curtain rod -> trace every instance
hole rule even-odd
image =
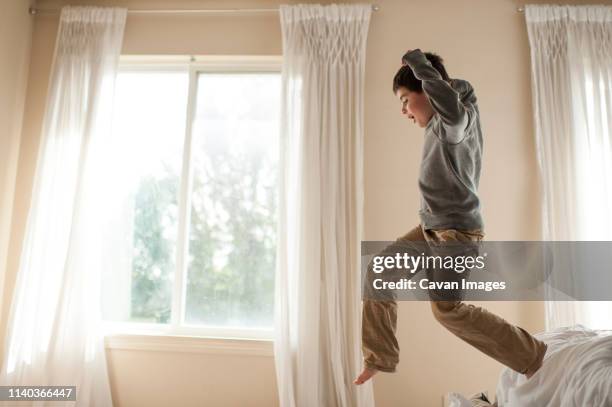
[[[185,13],[189,14],[194,13],[232,13],[236,12],[257,13],[278,12],[279,8],[272,8],[268,9],[260,8],[249,9],[245,8],[234,8],[232,9],[128,9],[128,14],[180,14]],[[40,13],[58,13],[59,9],[45,9],[33,7],[29,7],[29,15],[36,15]],[[372,5],[372,11],[379,11],[380,7],[377,5]]]

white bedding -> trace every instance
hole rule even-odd
[[[547,343],[548,347],[543,366],[528,380],[521,374],[507,368],[502,372],[498,383],[497,392],[498,407],[612,407],[612,331],[594,331],[578,325],[573,327],[559,329],[552,332],[536,334],[535,336]]]

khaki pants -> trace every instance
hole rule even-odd
[[[456,336],[503,364],[520,373],[531,374],[541,365],[547,348],[546,344],[538,340],[523,329],[509,323],[502,318],[489,312],[481,307],[466,304],[461,301],[430,301],[432,311],[435,319]],[[399,359],[399,346],[396,338],[397,304],[395,300],[376,300],[364,299],[362,321],[362,345],[366,367],[386,372],[394,372]],[[396,245],[408,241],[444,242],[449,241],[481,242],[485,234],[478,230],[465,231],[452,229],[440,230],[424,230],[422,226],[418,226],[396,241]]]

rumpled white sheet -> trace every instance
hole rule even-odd
[[[497,388],[498,407],[612,407],[612,331],[594,331],[579,325],[571,327],[561,328],[551,332],[536,334],[535,336],[547,343],[548,347],[543,366],[528,380],[521,374],[507,368],[502,371]]]
[[[447,399],[448,403],[446,407],[473,407],[473,404],[467,399],[460,394],[458,393],[452,392],[447,394]]]

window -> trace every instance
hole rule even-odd
[[[225,337],[270,337],[273,323],[273,303],[276,242],[280,93],[280,69],[278,61],[269,58],[231,61],[215,60],[180,63],[131,61],[122,63],[116,84],[112,134],[117,146],[109,170],[115,179],[113,217],[108,243],[102,294],[104,320],[170,333]]]

